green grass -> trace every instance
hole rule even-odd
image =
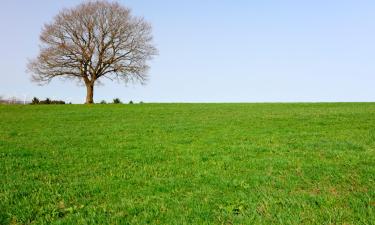
[[[0,106],[0,224],[16,223],[53,224],[237,224],[374,224],[375,218],[375,103],[336,103],[332,104],[178,104],[33,106]]]

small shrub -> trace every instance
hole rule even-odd
[[[59,100],[52,100],[48,98],[45,99],[47,100],[40,101],[36,104],[66,104],[65,101]]]
[[[140,101],[139,104],[144,104],[144,102],[142,101]]]
[[[48,98],[45,99],[47,100],[43,100],[38,103],[40,104],[51,104],[51,100]]]
[[[113,98],[113,103],[116,104],[122,104],[121,100],[119,98],[115,98],[114,100]]]
[[[106,104],[108,103],[104,100],[103,100],[99,103],[102,104]]]
[[[52,104],[65,104],[65,101],[59,100],[53,100],[49,103]]]
[[[132,100],[128,103],[130,104],[134,104],[134,102]]]
[[[32,100],[31,104],[36,105],[34,104],[39,104],[40,102],[38,98],[36,97],[35,96]]]

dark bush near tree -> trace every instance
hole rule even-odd
[[[45,99],[47,100],[43,100],[38,103],[40,104],[51,104],[51,100],[48,98]]]
[[[134,104],[134,102],[132,100],[128,103],[130,104]]]
[[[102,104],[106,104],[108,103],[104,100],[103,100],[99,103]]]
[[[50,104],[66,104],[65,101],[59,100],[53,100],[53,102],[52,100]]]
[[[113,98],[113,104],[122,104],[121,100],[119,98],[115,98],[114,100]]]
[[[34,97],[32,100],[31,104],[39,104],[40,101],[39,100],[37,97]]]
[[[47,98],[44,100],[39,101],[39,99],[35,97],[32,99],[32,103],[30,104],[36,104],[34,105],[39,104],[66,104],[65,101],[59,100],[52,100],[48,98]]]

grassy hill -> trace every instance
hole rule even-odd
[[[375,103],[336,103],[332,104],[158,104],[122,105],[0,106],[0,224],[18,223],[93,224],[141,224],[145,223],[174,224],[251,224],[374,224],[375,218]]]

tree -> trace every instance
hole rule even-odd
[[[113,98],[113,104],[122,104],[121,100],[119,98],[115,98],[114,100]]]
[[[39,104],[40,102],[40,100],[36,97],[35,96],[32,100],[31,104],[36,105],[34,104]]]
[[[52,23],[46,24],[43,28],[40,37],[41,42],[39,55],[34,59],[30,60],[28,66],[28,71],[32,76],[32,80],[41,84],[49,83],[52,79],[57,77],[76,80],[80,83],[85,84],[87,92],[86,103],[89,104],[93,103],[94,88],[101,78],[106,78],[117,81],[146,83],[147,77],[147,72],[149,67],[147,63],[153,56],[157,54],[157,50],[153,45],[152,40],[151,25],[144,20],[144,18],[132,16],[130,9],[122,6],[118,2],[98,1],[89,1],[81,4],[74,8],[62,10],[54,19]]]

